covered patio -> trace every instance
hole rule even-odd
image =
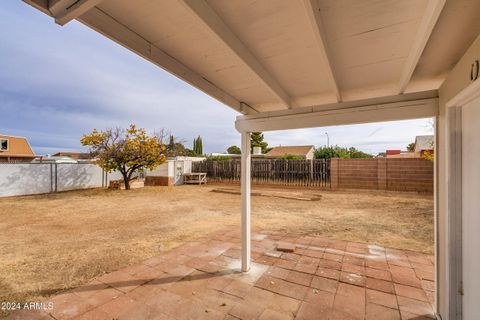
[[[252,260],[255,256],[250,224],[250,132],[280,130],[432,117],[436,120],[436,254],[435,258],[437,286],[434,311],[444,319],[474,319],[479,312],[480,277],[476,271],[480,266],[480,257],[476,253],[480,240],[473,226],[478,225],[478,193],[480,173],[474,159],[480,156],[478,145],[479,98],[480,25],[478,21],[480,2],[464,0],[415,0],[361,1],[353,0],[255,1],[189,0],[170,1],[86,0],[24,0],[63,25],[75,19],[182,79],[242,114],[237,118],[236,126],[242,137],[242,187],[241,270],[253,276],[256,272]],[[268,283],[258,280],[256,286],[270,287]],[[361,319],[367,311],[358,309]]]
[[[23,311],[13,314],[12,319],[179,319],[301,319],[305,320],[326,319],[373,319],[377,320],[424,319],[434,318],[433,256],[361,243],[263,230],[252,234],[252,261],[249,273],[240,271],[240,234],[238,230],[226,230],[183,245],[139,264],[100,277],[89,283],[58,295],[47,301],[53,303],[53,309],[44,311]]]

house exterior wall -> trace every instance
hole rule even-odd
[[[191,173],[192,167],[192,159],[185,157],[185,160],[168,160],[164,163],[158,167],[153,170],[146,172],[146,176],[145,185],[150,186],[170,186],[174,185],[183,184],[183,173]]]
[[[14,157],[15,155],[26,156],[32,156],[33,158],[34,154],[33,151],[25,138],[17,137],[10,136],[0,135],[0,139],[7,139],[9,142],[9,147],[8,151],[1,151],[0,149],[0,155],[5,156],[10,156]]]
[[[480,200],[478,196],[480,188],[480,169],[478,166],[478,160],[480,157],[480,146],[478,139],[480,136],[480,128],[478,125],[480,122],[480,97],[475,100],[462,107],[462,207],[462,250],[465,254],[463,256],[462,273],[464,281],[463,284],[463,309],[462,311],[463,319],[477,319],[480,312],[480,275],[478,271],[480,270],[480,234],[479,230],[480,222]]]
[[[32,162],[35,158],[36,157],[24,157],[8,156],[4,156],[0,155],[0,163],[5,163],[9,162],[18,163],[28,163]]]
[[[404,152],[404,153],[388,155],[387,153],[386,157],[389,158],[421,158],[422,156],[420,152]]]
[[[314,149],[312,149],[314,148],[310,149],[310,151],[306,154],[305,159],[310,160],[312,160],[314,157]]]
[[[437,280],[438,304],[438,311],[444,320],[449,319],[449,308],[448,293],[450,289],[448,281],[449,265],[447,229],[448,208],[447,195],[448,178],[447,174],[448,170],[447,153],[448,148],[447,133],[447,102],[471,83],[470,75],[471,69],[471,65],[475,60],[480,59],[480,35],[473,43],[449,74],[439,90],[439,114],[437,124],[437,140],[436,155],[438,164],[436,173],[438,182],[437,186],[437,197],[436,201],[437,211],[437,236],[438,250],[437,254],[438,270]],[[479,165],[474,162],[469,165]],[[479,297],[476,301],[480,301]]]
[[[92,157],[90,153],[74,152],[58,152],[54,154],[51,156],[56,157],[69,157],[76,160],[88,160],[92,159]]]
[[[175,184],[174,172],[174,168],[175,160],[168,160],[153,170],[146,171],[145,186],[171,186]]]
[[[158,176],[169,177],[174,177],[174,165],[175,161],[173,160],[167,160],[167,161],[159,166],[153,170],[149,170],[146,174],[148,176],[155,176],[160,177]]]

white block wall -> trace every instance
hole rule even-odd
[[[51,184],[51,164],[0,164],[0,197],[22,195],[46,193],[51,192],[52,185]]]
[[[57,177],[55,180],[55,164],[39,164],[25,163],[13,164],[9,163],[5,164],[0,164],[0,197],[41,194],[55,191],[55,182],[57,191],[63,191],[102,187],[102,180],[103,170],[95,164],[56,164],[57,172]],[[152,171],[147,171],[146,175],[157,176],[162,176],[175,177],[175,161],[171,160],[163,164]],[[122,175],[118,172],[112,172],[107,175],[107,179],[103,181],[104,186],[108,186],[108,181],[123,179]],[[185,165],[184,172],[191,172],[191,161],[182,161]]]
[[[40,194],[41,194],[55,191],[55,183],[57,183],[57,191],[63,191],[102,187],[102,180],[103,170],[95,164],[57,164],[57,179],[55,179],[55,164],[36,164],[26,163],[12,164],[0,164],[0,197]],[[108,186],[108,181],[122,179],[122,175],[118,172],[113,172],[108,174],[107,181],[103,181],[104,186]]]
[[[82,189],[98,187],[102,187],[102,176],[103,172],[101,168],[96,165],[92,164],[58,164],[57,179],[57,191],[64,191]]]

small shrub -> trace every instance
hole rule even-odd
[[[302,156],[289,154],[286,154],[282,156],[281,159],[288,160],[304,160],[304,158]]]
[[[220,161],[225,161],[230,160],[233,158],[229,156],[209,156],[205,158],[207,159],[205,160]]]

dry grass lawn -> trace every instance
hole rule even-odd
[[[79,285],[98,275],[141,261],[182,243],[228,226],[239,225],[240,217],[240,195],[212,192],[215,186],[183,186],[174,188],[152,187],[130,191],[110,190],[90,190],[46,195],[0,199],[0,301],[34,301],[60,290]],[[261,189],[263,193],[269,195],[290,196],[294,191],[298,196],[321,195],[321,201],[303,201],[271,196],[253,196],[252,222],[255,228],[283,230],[295,233],[318,234],[334,238],[367,242],[385,246],[433,253],[433,196],[402,193],[303,191]]]

